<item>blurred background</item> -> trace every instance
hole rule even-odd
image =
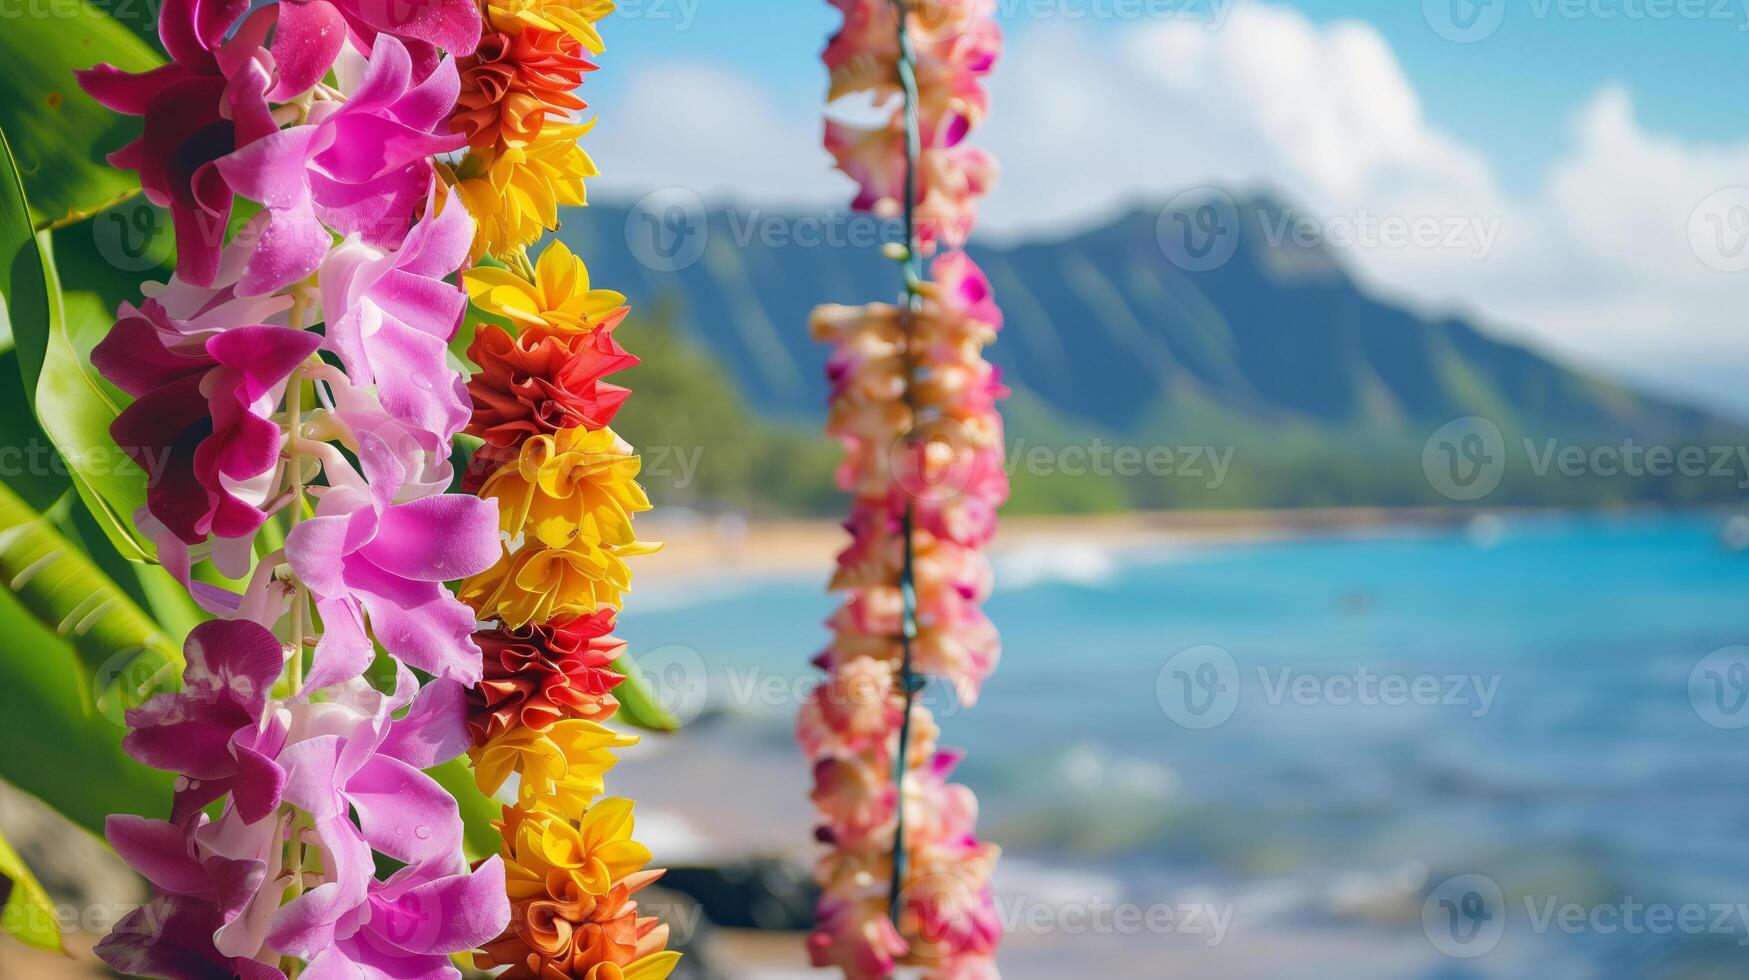
[[[1012,503],[994,553],[1004,660],[975,709],[926,691],[1004,857],[997,881],[1006,977],[1688,978],[1749,976],[1749,516],[1749,324],[1749,4],[1711,0],[996,0],[1009,39],[979,140],[1004,166],[972,247],[1008,319],[991,357],[1005,371]],[[806,771],[789,733],[833,604],[823,587],[842,537],[825,416],[824,349],[806,336],[813,305],[893,299],[900,285],[877,249],[895,227],[847,208],[852,189],[818,145],[825,78],[816,56],[839,17],[826,2],[623,0],[587,95],[602,121],[585,144],[604,173],[558,234],[635,307],[619,339],[642,358],[620,429],[640,448],[664,553],[643,560],[621,624],[635,658],[688,729],[628,752],[609,789],[635,797],[699,977],[800,978],[812,847]],[[57,895],[118,894],[132,885],[94,849],[88,861],[34,864]],[[38,976],[45,959],[0,946],[0,976]],[[11,800],[10,837],[28,852],[29,801]]]

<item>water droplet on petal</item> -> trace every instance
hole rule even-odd
[[[427,839],[431,836],[431,832],[430,828],[424,825],[420,825],[415,830],[415,836],[422,840]]]

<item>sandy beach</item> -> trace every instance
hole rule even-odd
[[[1291,510],[1139,512],[1078,516],[1005,516],[989,553],[996,557],[1048,547],[1073,553],[1078,549],[1096,549],[1107,553],[1273,540],[1311,535],[1372,533],[1390,529],[1461,525],[1477,518],[1479,511],[1454,508],[1316,508]],[[740,517],[673,513],[673,509],[660,509],[640,519],[640,533],[665,544],[661,553],[640,560],[634,571],[645,580],[711,574],[790,576],[818,571],[823,577],[848,538],[837,522],[823,519],[763,520],[750,522]]]

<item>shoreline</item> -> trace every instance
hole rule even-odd
[[[1080,515],[1022,515],[1002,517],[997,535],[987,552],[994,558],[1063,546],[1078,550],[1124,551],[1179,547],[1188,548],[1375,533],[1393,530],[1438,530],[1464,526],[1480,518],[1726,513],[1727,507],[1668,508],[1649,506],[1601,509],[1517,507],[1492,508],[1363,506],[1271,510],[1151,511]],[[815,575],[825,578],[849,538],[836,520],[825,518],[748,519],[740,515],[711,515],[660,507],[641,523],[650,539],[663,542],[662,551],[639,562],[635,571],[647,581],[671,582],[709,575],[752,575],[764,578]]]

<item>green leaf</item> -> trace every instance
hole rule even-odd
[[[82,552],[57,532],[51,521],[28,508],[6,485],[0,483],[0,575],[15,601],[43,626],[60,635],[77,653],[76,663],[82,664],[96,708],[119,719],[121,711],[139,704],[148,696],[175,683],[184,662],[178,645]],[[12,644],[17,656],[43,657]]]
[[[678,731],[682,726],[678,717],[657,699],[634,660],[628,655],[621,655],[608,666],[626,678],[612,689],[621,706],[617,716],[633,726],[648,730],[668,732]]]
[[[10,889],[0,910],[0,930],[10,934],[27,945],[53,952],[64,952],[52,904],[46,892],[4,835],[0,833],[0,877],[10,880]]]
[[[35,796],[79,826],[101,836],[105,818],[114,812],[158,816],[170,811],[173,775],[140,765],[125,754],[120,746],[125,731],[119,703],[105,701],[101,710],[93,699],[92,683],[66,640],[47,627],[11,592],[0,590],[0,631],[8,640],[0,650],[0,718],[4,718],[9,738],[8,750],[0,753],[0,778]]]
[[[32,508],[40,511],[49,507],[72,489],[65,465],[36,421],[30,402],[21,385],[13,380],[19,377],[17,351],[9,351],[0,355],[0,471],[4,471],[6,481]],[[5,319],[0,310],[0,322]]]
[[[88,364],[88,352],[110,325],[111,315],[94,294],[74,293],[63,299],[47,233],[31,234],[23,189],[4,134],[0,134],[0,259],[7,273],[0,294],[15,342],[24,390],[43,430],[68,464],[73,485],[118,552],[130,561],[148,561],[152,552],[132,525],[131,516],[145,501],[145,475],[113,444],[107,429],[120,410],[117,394],[98,379]]]
[[[473,773],[464,759],[459,758],[425,771],[446,791],[456,799],[459,805],[464,826],[464,851],[471,861],[499,853],[501,838],[490,822],[501,818],[501,804],[480,792]]]
[[[106,62],[128,71],[145,71],[162,64],[165,59],[125,26],[83,0],[58,0],[7,18],[0,39],[0,126],[9,140],[33,205],[33,225],[38,227],[95,212],[138,190],[134,174],[112,168],[104,158],[140,133],[140,119],[109,111],[80,90],[72,72]]]
[[[158,22],[157,15],[162,3],[149,0],[94,0],[94,5],[131,31],[155,51],[162,49],[157,30]]]

